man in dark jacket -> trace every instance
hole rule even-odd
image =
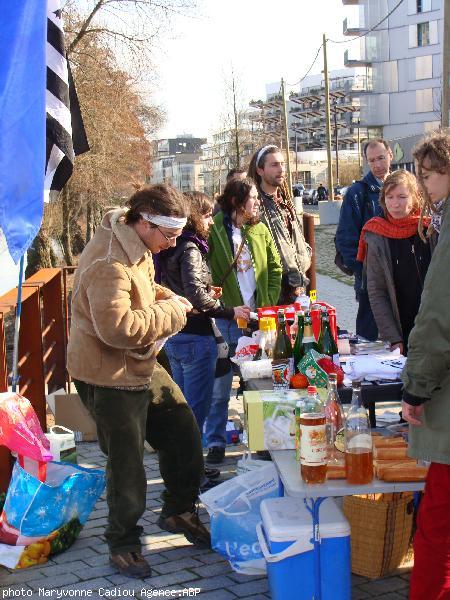
[[[384,139],[376,138],[368,141],[365,145],[363,151],[370,170],[364,178],[350,186],[345,195],[336,232],[336,247],[342,258],[344,265],[355,275],[355,286],[356,298],[359,305],[356,320],[356,333],[372,342],[378,338],[377,328],[370,305],[365,280],[362,273],[362,263],[357,263],[356,258],[361,230],[365,223],[373,217],[382,215],[382,210],[379,204],[379,194],[384,180],[388,174],[393,156],[390,147]]]

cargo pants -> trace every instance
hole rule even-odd
[[[137,524],[146,509],[147,480],[143,460],[145,438],[158,453],[160,470],[165,486],[162,496],[163,501],[162,516],[166,517],[192,509],[199,492],[199,486],[204,469],[200,432],[192,412],[179,388],[160,365],[156,363],[149,390],[137,391],[99,387],[79,381],[74,382],[81,399],[96,421],[99,444],[102,451],[107,457],[106,475],[107,483],[108,523],[105,534],[111,553],[139,552],[141,548],[140,537],[144,529]]]

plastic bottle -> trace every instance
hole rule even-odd
[[[268,351],[268,344],[270,333],[270,323],[264,318],[260,320],[259,327],[260,332],[259,347],[253,359],[254,361],[269,358],[272,354],[272,350]]]
[[[373,478],[373,460],[372,441],[369,418],[366,410],[362,403],[361,386],[360,381],[352,381],[352,402],[347,414],[345,428],[345,452],[346,478],[349,484],[366,484],[371,482]]]
[[[308,386],[308,395],[301,409],[300,420],[300,454],[301,474],[302,480],[306,483],[312,483],[317,484],[322,483],[326,480],[327,466],[326,423],[324,406],[318,394],[315,386]]]

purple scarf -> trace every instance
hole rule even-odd
[[[203,239],[193,232],[185,229],[182,233],[180,237],[194,242],[197,246],[203,255],[208,254],[209,248],[207,240]]]

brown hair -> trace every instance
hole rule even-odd
[[[257,163],[257,157],[262,148],[258,149],[251,158],[247,172],[249,177],[255,182],[259,195],[261,195],[261,184],[262,178],[257,172],[257,168],[264,168],[264,167],[268,154],[281,153],[281,149],[275,145],[267,145],[266,149],[259,159],[258,164]],[[288,199],[292,198],[292,192],[289,188],[286,181],[280,186],[279,185],[283,198]]]
[[[184,194],[190,205],[190,214],[185,228],[206,239],[208,235],[208,233],[202,222],[202,217],[212,210],[214,203],[210,197],[203,193],[196,191],[191,191]]]
[[[367,159],[367,152],[368,148],[373,146],[377,144],[382,144],[385,148],[385,149],[389,151],[390,147],[388,143],[385,139],[378,137],[380,138],[372,138],[370,139],[364,144],[363,149],[363,153],[365,158]]]
[[[383,184],[380,195],[379,202],[383,209],[384,214],[386,215],[388,211],[386,205],[386,194],[395,187],[399,185],[404,185],[407,189],[409,193],[413,198],[413,206],[411,212],[415,212],[421,208],[423,201],[415,176],[405,170],[398,170],[389,174],[384,181]]]
[[[450,174],[450,135],[443,131],[437,131],[430,134],[420,141],[413,149],[413,156],[416,162],[417,173],[419,182],[423,192],[424,200],[419,223],[419,234],[424,240],[423,227],[423,217],[427,214],[435,211],[434,205],[431,201],[423,184],[423,168],[429,171],[437,172],[443,174],[447,173]],[[427,234],[432,232],[430,227]],[[427,162],[428,166],[423,163]]]
[[[178,190],[166,184],[157,184],[153,185],[144,186],[136,191],[129,199],[126,204],[129,208],[126,214],[125,220],[127,224],[132,224],[138,222],[141,218],[141,212],[166,216],[185,217],[189,217],[189,203],[184,195]]]
[[[226,185],[223,192],[217,200],[223,212],[230,214],[234,211],[245,206],[252,187],[256,187],[254,181],[248,177],[241,180],[230,180]]]

